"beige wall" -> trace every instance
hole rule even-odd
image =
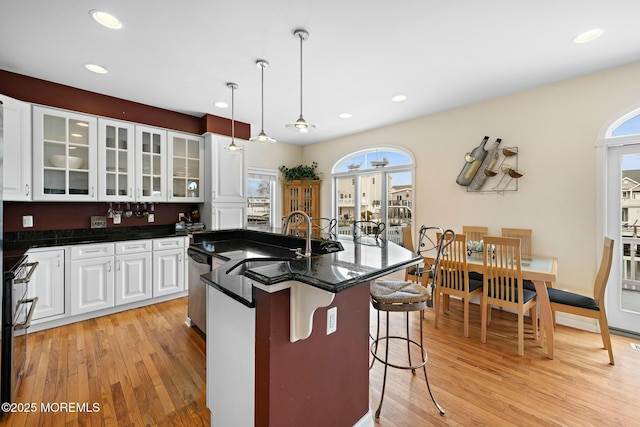
[[[276,170],[282,165],[290,166],[302,163],[302,147],[295,145],[276,142],[271,144],[263,144],[247,143],[247,163],[248,167],[256,167]]]
[[[499,234],[501,226],[533,228],[533,252],[558,257],[559,266],[557,286],[590,293],[597,264],[596,207],[596,177],[595,144],[612,121],[640,103],[640,62],[630,65],[542,87],[350,136],[303,147],[303,163],[318,161],[320,171],[328,178],[335,162],[352,151],[375,146],[400,146],[412,152],[416,159],[415,190],[415,223],[441,226],[461,230],[462,225],[487,225],[492,234]],[[519,146],[519,168],[526,174],[520,181],[518,191],[503,194],[469,193],[455,183],[466,153],[479,143],[484,135],[491,136],[490,145],[498,136],[503,139],[502,146]],[[327,178],[322,190],[322,216],[331,216],[331,184]]]

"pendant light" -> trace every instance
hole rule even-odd
[[[255,137],[250,139],[250,141],[260,143],[271,143],[276,142],[276,140],[266,135],[264,131],[264,71],[270,64],[265,60],[260,59],[256,61],[256,65],[261,69],[261,130],[259,134]]]
[[[230,82],[226,84],[231,90],[232,97],[231,106],[231,120],[232,124],[231,129],[232,138],[231,142],[229,146],[225,147],[226,150],[233,151],[241,151],[242,147],[237,146],[235,143],[235,132],[234,109],[234,90],[238,88],[238,84]]]
[[[302,29],[296,29],[293,34],[300,39],[300,115],[298,119],[295,123],[285,125],[288,128],[302,133],[306,133],[314,129],[315,129],[315,125],[309,123],[304,120],[302,112],[302,86],[303,88],[302,79],[303,75],[302,70],[302,46],[303,42],[309,38],[309,34],[306,30]]]

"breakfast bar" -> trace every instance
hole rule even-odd
[[[377,241],[370,244],[354,243],[350,238],[312,241],[311,257],[296,257],[292,249],[304,247],[303,239],[269,233],[246,230],[226,230],[209,234],[205,237],[215,248],[212,254],[224,263],[201,277],[207,285],[207,405],[211,411],[211,423],[216,426],[245,425],[267,426],[288,425],[344,425],[373,426],[373,418],[369,409],[369,285],[372,280],[420,262],[423,258],[389,241]]]

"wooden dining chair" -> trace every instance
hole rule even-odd
[[[501,231],[502,237],[513,237],[521,239],[521,252],[522,256],[532,256],[532,229],[514,228],[502,228]]]
[[[586,317],[598,320],[600,332],[602,337],[604,348],[608,350],[611,365],[614,365],[614,359],[604,302],[604,295],[612,263],[614,242],[610,237],[605,237],[604,242],[604,248],[599,268],[594,283],[593,298],[555,288],[549,288],[548,291],[555,326],[555,312],[558,311]]]
[[[478,242],[483,239],[488,233],[488,227],[484,226],[463,226],[462,229],[466,237],[467,242],[473,241]],[[475,272],[470,272],[470,278],[475,280],[482,281],[483,279],[483,275],[479,273]]]
[[[478,241],[483,240],[484,236],[488,235],[488,227],[484,226],[462,226],[463,235],[464,233],[468,242],[473,241]]]
[[[482,292],[483,282],[476,280],[470,280],[469,275],[467,261],[467,242],[465,234],[458,234],[441,257],[439,264],[436,284],[433,295],[435,316],[434,326],[438,328],[438,322],[441,306],[444,313],[448,308],[448,298],[452,296],[463,299],[464,312],[463,316],[464,328],[464,336],[469,337],[469,305],[470,301],[473,297],[478,296],[482,299]]]
[[[412,233],[411,226],[402,227],[402,246],[406,249],[412,252],[416,253],[415,247],[413,243]],[[406,269],[405,270],[405,281],[419,282],[423,269],[423,265],[416,266],[412,266]]]
[[[516,238],[485,236],[484,240],[485,248],[483,252],[484,266],[484,277],[481,322],[481,342],[486,343],[487,328],[491,306],[495,305],[515,311],[518,317],[518,355],[524,355],[524,314],[528,310],[532,321],[534,339],[538,340],[537,315],[537,293],[522,286],[523,282],[521,260],[520,240]]]

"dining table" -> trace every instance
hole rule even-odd
[[[554,331],[553,316],[547,288],[552,287],[557,278],[557,259],[545,256],[531,255],[531,256],[521,256],[521,266],[523,279],[532,281],[536,290],[538,302],[540,321],[540,327],[539,342],[542,347],[546,341],[547,353],[547,357],[553,360],[554,350]],[[482,252],[472,252],[467,258],[467,264],[469,272],[476,272],[484,275],[485,269]],[[433,264],[436,253],[434,249],[420,253],[429,265]]]

